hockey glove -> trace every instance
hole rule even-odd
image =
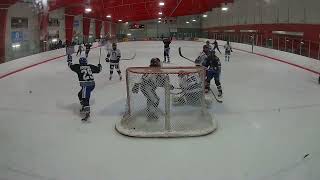
[[[137,93],[139,92],[139,84],[135,84],[132,89],[132,92],[136,94]]]
[[[107,62],[110,62],[109,58],[105,58],[106,63]]]

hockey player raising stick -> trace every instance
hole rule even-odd
[[[172,37],[168,38],[163,39],[164,47],[164,62],[166,62],[170,63],[170,45],[172,41]],[[168,61],[165,60],[168,59]]]
[[[150,119],[158,119],[157,111],[160,99],[159,98],[156,92],[157,87],[165,87],[165,85],[169,83],[169,77],[164,75],[154,74],[144,74],[142,77],[140,82],[135,84],[134,85],[132,89],[133,94],[134,93],[138,93],[140,89],[141,91],[145,97],[147,102],[147,106],[146,110],[147,116]],[[150,66],[148,67],[154,68],[154,71],[162,71],[160,70],[161,66],[161,63],[159,58],[152,58],[150,62]],[[171,84],[170,86],[170,90],[174,89],[174,88]]]
[[[205,88],[206,92],[210,91],[210,83],[213,78],[214,80],[216,85],[219,93],[218,92],[218,97],[221,98],[223,94],[221,85],[220,81],[221,67],[221,63],[219,58],[215,55],[214,51],[211,51],[207,59],[204,61],[203,66],[205,66],[207,70],[206,84]]]
[[[112,49],[109,51],[108,52],[106,60],[106,62],[110,62],[110,73],[109,80],[112,80],[112,77],[114,68],[116,69],[119,76],[120,80],[122,80],[122,77],[121,72],[119,66],[120,59],[121,57],[121,53],[119,49],[117,49],[117,45],[116,43],[112,43]]]
[[[230,56],[232,51],[233,53],[232,48],[229,41],[226,42],[228,43],[224,45],[225,51],[225,61],[229,61],[228,62],[230,61]]]
[[[82,44],[79,43],[78,50],[76,55],[77,57],[79,53],[80,55],[80,57],[83,50],[83,48]]]
[[[87,59],[88,57],[88,55],[92,46],[90,43],[86,43],[85,46],[85,55]]]
[[[100,72],[102,68],[101,64],[97,64],[99,65],[97,66],[91,64],[87,64],[87,60],[84,56],[79,59],[79,64],[73,64],[72,62],[72,58],[68,58],[68,65],[72,71],[73,71],[78,74],[78,79],[80,83],[81,90],[79,91],[78,96],[80,103],[82,106],[80,112],[85,114],[85,116],[82,120],[83,122],[87,122],[89,117],[90,117],[90,96],[95,87],[95,83],[93,75],[93,73],[98,73]]]

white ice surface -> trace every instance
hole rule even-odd
[[[220,54],[223,65],[222,82],[224,93],[224,104],[214,103],[210,111],[214,113],[219,125],[218,130],[212,135],[196,138],[162,139],[140,139],[124,137],[114,130],[114,126],[125,109],[126,90],[124,81],[118,81],[116,72],[113,80],[109,81],[108,65],[103,61],[103,72],[95,76],[96,86],[92,96],[92,123],[85,125],[80,122],[77,94],[79,90],[76,74],[70,71],[64,58],[37,66],[4,78],[0,80],[0,180],[131,180],[253,180],[320,180],[320,142],[320,117],[320,87],[310,72],[244,52],[235,51],[230,62],[226,64]],[[125,68],[131,66],[147,66],[151,57],[162,57],[162,42],[129,42],[119,44],[124,57],[128,57],[136,49],[137,56],[134,61],[121,61],[121,68],[124,73]],[[204,44],[199,42],[175,41],[172,45],[171,52],[173,65],[193,65],[178,56],[178,47],[182,45],[184,54],[189,57],[196,57]],[[0,74],[9,69],[22,67],[19,60],[0,65]],[[93,49],[89,57],[89,63],[98,63],[99,49]],[[29,63],[34,61],[31,56],[22,60]],[[310,154],[309,158],[301,160],[306,153]],[[43,54],[43,60],[49,58]]]

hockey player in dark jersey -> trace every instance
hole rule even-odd
[[[205,88],[205,89],[207,93],[210,89],[210,83],[213,78],[214,80],[216,85],[219,93],[218,92],[218,97],[221,98],[223,94],[221,85],[220,81],[221,67],[221,63],[219,58],[215,55],[214,51],[211,51],[207,59],[203,62],[203,66],[206,67],[207,71],[206,83]]]
[[[85,55],[87,59],[88,57],[88,55],[92,46],[90,43],[86,43],[85,46]]]
[[[120,80],[122,80],[122,77],[121,72],[119,66],[120,59],[121,57],[121,53],[119,49],[117,49],[117,45],[116,43],[112,43],[112,49],[108,51],[107,58],[106,57],[106,62],[110,62],[110,73],[109,80],[112,80],[112,77],[114,68],[116,69],[119,76]]]
[[[164,47],[164,62],[166,62],[170,63],[170,45],[172,41],[172,37],[168,38],[163,39]]]
[[[146,98],[147,102],[147,106],[146,110],[147,116],[150,119],[158,119],[157,110],[159,103],[160,100],[155,90],[159,87],[165,87],[166,84],[169,83],[169,76],[162,75],[156,74],[144,74],[142,77],[140,82],[135,84],[134,85],[132,89],[133,94],[134,93],[138,93],[140,89],[143,94]],[[161,63],[159,58],[152,58],[150,62],[150,66],[148,66],[155,69],[152,71],[161,71]],[[171,84],[170,87],[171,91],[174,88]]]
[[[79,53],[80,55],[80,57],[83,49],[83,48],[82,44],[79,44],[78,49],[76,56],[78,56]]]
[[[95,87],[95,83],[93,75],[93,73],[100,73],[100,72],[102,68],[101,64],[97,64],[99,65],[97,66],[91,64],[87,64],[87,60],[84,56],[79,59],[79,64],[73,64],[72,61],[72,57],[70,60],[68,57],[68,65],[73,72],[77,73],[81,89],[78,94],[79,101],[82,106],[81,110],[80,111],[81,113],[85,113],[85,118],[81,119],[86,122],[90,115],[90,96]]]
[[[220,54],[222,54],[219,48],[218,44],[219,43],[215,40],[213,44],[214,45],[213,50],[214,51],[217,49],[218,50]]]

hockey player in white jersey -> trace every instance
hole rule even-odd
[[[146,111],[148,119],[158,119],[157,111],[160,100],[155,90],[159,87],[165,87],[166,84],[169,83],[169,77],[164,75],[154,74],[144,74],[141,79],[141,81],[133,85],[132,92],[134,93],[138,93],[140,89],[146,99],[147,103]],[[152,71],[161,71],[161,62],[159,58],[152,58],[150,62],[150,67],[155,69]],[[171,85],[170,86],[170,90],[171,89],[175,88]]]
[[[229,41],[226,42],[228,43],[224,45],[225,51],[225,61],[229,61],[228,62],[230,61],[230,57],[232,50],[232,48]]]
[[[209,51],[213,51],[214,50],[212,46],[211,45],[210,41],[208,40],[207,39],[206,44],[209,49]]]
[[[122,80],[122,77],[121,72],[119,66],[120,59],[121,57],[121,53],[119,49],[117,49],[117,44],[115,43],[112,44],[112,49],[109,51],[108,52],[106,60],[106,62],[110,62],[110,73],[109,80],[112,80],[113,70],[116,69],[119,76],[120,80]]]
[[[210,51],[209,48],[210,50],[209,46],[205,45],[203,46],[203,50],[195,61],[195,64],[198,65],[202,65],[205,59],[207,58]]]
[[[179,97],[174,97],[173,100],[175,105],[180,105],[184,104],[193,105],[201,105],[201,95],[203,94],[203,90],[202,85],[203,82],[200,77],[199,74],[189,74],[182,71],[182,72],[179,73],[179,85],[181,89],[181,93]]]

